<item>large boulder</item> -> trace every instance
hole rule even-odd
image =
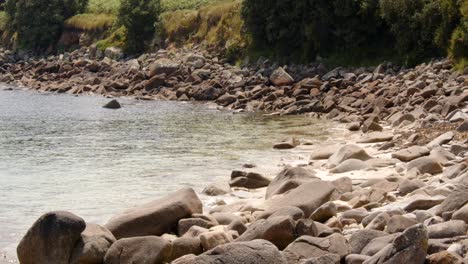
[[[295,237],[295,223],[290,216],[278,216],[266,219],[262,219],[258,220],[249,226],[245,232],[241,236],[236,239],[236,241],[249,241],[257,239],[263,239],[269,241],[279,248],[280,250],[284,248],[294,241]]]
[[[119,60],[123,58],[123,53],[122,49],[121,49],[117,47],[109,47],[105,49],[104,53],[105,57],[106,57],[113,60]]]
[[[116,100],[114,100],[116,99],[112,100],[107,103],[103,106],[103,108],[110,109],[119,109],[121,108],[121,104]]]
[[[81,238],[78,242],[75,247],[71,258],[70,259],[70,264],[98,264],[103,263],[105,254],[111,246],[116,240],[114,236],[110,231],[103,227],[95,224],[87,224],[85,230],[81,234]]]
[[[294,83],[294,79],[281,67],[279,67],[271,74],[270,79],[271,83],[272,83],[276,86],[281,86],[290,85]]]
[[[114,243],[105,255],[104,264],[109,264],[132,263],[138,264],[151,263],[164,263],[169,261],[171,257],[172,246],[170,242],[162,238],[154,236],[147,236],[145,237],[134,237],[121,239]]]
[[[192,188],[184,188],[165,197],[124,212],[111,219],[105,226],[114,234],[117,239],[128,237],[145,236],[158,236],[171,231],[177,224],[180,219],[189,217],[193,214],[202,214],[202,204]]]
[[[328,159],[328,166],[331,168],[335,167],[342,163],[344,161],[350,159],[355,159],[359,160],[364,161],[371,159],[371,158],[364,149],[356,145],[346,145],[342,147],[336,152]]]
[[[315,176],[315,172],[299,167],[287,167],[281,171],[271,182],[268,187],[266,193],[266,198],[269,198],[275,195],[281,194],[286,192],[297,187],[302,184],[309,181],[319,179],[319,178]]]
[[[344,161],[335,167],[330,170],[331,173],[335,173],[339,174],[340,173],[344,173],[352,171],[365,170],[369,168],[370,166],[365,162],[361,160],[355,159],[349,159]]]
[[[164,75],[169,76],[175,72],[179,69],[179,64],[169,59],[165,58],[163,58],[156,60],[149,68],[149,78],[153,77],[157,75],[166,74]]]
[[[172,264],[211,264],[218,263],[241,264],[285,264],[286,262],[276,247],[266,240],[252,240],[254,241],[242,242],[237,242],[221,245],[198,256],[192,255],[187,255],[172,262]]]
[[[450,221],[431,225],[427,227],[428,233],[429,238],[437,238],[435,239],[442,238],[449,238],[459,236],[466,235],[467,229],[467,225],[464,221],[460,220],[452,220]]]
[[[351,249],[351,253],[358,254],[360,254],[365,247],[374,239],[378,237],[382,237],[388,235],[386,232],[374,230],[364,229],[356,232],[357,233],[352,234],[349,240],[350,245]]]
[[[37,220],[27,232],[20,242],[17,248],[17,253],[20,263],[29,264],[45,264],[49,263],[64,264],[68,264],[74,248],[75,244],[80,240],[82,231],[85,230],[86,225],[83,219],[71,213],[62,211],[50,212],[43,215]]]
[[[391,264],[412,263],[417,264],[421,264],[425,263],[428,247],[428,237],[426,228],[421,224],[409,228],[395,238],[392,243],[382,248],[379,252],[363,263],[364,264],[378,264],[382,263]]]
[[[332,145],[320,146],[319,148],[315,149],[314,150],[310,157],[310,160],[323,160],[328,159],[342,147],[341,145],[335,144],[337,145]]]
[[[330,200],[332,196],[336,189],[333,185],[329,182],[318,180],[313,180],[303,184],[284,195],[267,200],[264,204],[267,210],[276,210],[288,206],[294,206],[300,208],[304,213],[306,218],[312,214],[312,213],[322,205]]]
[[[302,260],[317,257],[319,257],[331,254],[335,254],[342,258],[351,253],[350,252],[350,248],[348,243],[346,239],[340,234],[335,233],[325,238],[320,238],[308,236],[303,236],[298,238],[285,249],[283,254],[288,261],[288,263],[297,263]]]
[[[229,243],[233,241],[233,237],[229,234],[227,232],[221,231],[214,231],[210,232],[206,232],[201,234],[200,237],[201,244],[204,250],[210,250],[220,245]]]

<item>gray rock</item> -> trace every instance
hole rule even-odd
[[[169,261],[171,257],[172,246],[171,243],[162,238],[154,236],[147,236],[145,237],[134,237],[121,239],[114,243],[107,252],[104,258],[104,264],[136,263],[164,263]]]
[[[288,263],[297,263],[301,260],[323,256],[331,254],[335,254],[340,256],[340,258],[343,258],[350,253],[350,248],[348,243],[346,239],[340,234],[333,234],[325,238],[321,238],[306,236],[299,237],[284,250],[284,254],[288,261]]]
[[[453,220],[461,220],[465,222],[466,223],[468,223],[468,204],[465,204],[465,205],[455,212],[452,217]]]
[[[381,263],[396,264],[407,263],[422,264],[425,262],[428,246],[428,242],[427,231],[423,225],[417,225],[407,229],[400,235],[395,238],[392,244],[385,247],[372,257],[364,262],[364,264],[374,264]]]
[[[425,186],[424,182],[423,182],[419,180],[411,180],[405,179],[401,181],[398,188],[398,192],[402,195],[404,195],[408,194]]]
[[[362,264],[362,263],[370,258],[369,256],[357,254],[351,254],[346,256],[345,261],[346,264]]]
[[[385,228],[387,224],[390,219],[390,215],[385,212],[378,214],[366,227],[366,229],[369,229],[383,231]]]
[[[436,138],[426,145],[430,148],[434,148],[450,142],[455,136],[455,135],[452,131],[445,133]]]
[[[171,264],[213,264],[218,263],[241,264],[285,264],[286,262],[276,247],[268,241],[262,240],[252,240],[254,241],[242,242],[237,242],[221,245],[198,256],[188,255],[176,260]]]
[[[358,143],[373,143],[386,142],[392,140],[394,136],[393,133],[389,132],[372,132],[370,133],[369,133],[363,138],[358,141]]]
[[[92,224],[87,224],[85,230],[81,234],[81,238],[76,244],[72,255],[70,259],[70,264],[96,264],[103,263],[105,254],[116,240],[110,231],[105,228],[98,225]]]
[[[178,221],[183,218],[189,217],[193,214],[202,214],[202,204],[192,188],[185,188],[168,196],[129,210],[124,212],[120,215],[115,216],[105,225],[114,235],[117,239],[129,237],[155,235],[155,236],[170,232],[173,227],[177,225]]]
[[[467,225],[464,221],[458,220],[452,220],[450,221],[437,224],[431,225],[427,227],[428,233],[429,238],[448,238],[457,236],[466,235],[467,229]]]
[[[343,161],[351,159],[357,159],[363,161],[365,161],[371,158],[364,149],[356,145],[346,145],[342,147],[336,152],[328,159],[328,166],[331,168],[335,167],[342,163]]]
[[[331,183],[319,180],[315,180],[305,183],[294,189],[282,196],[267,200],[264,205],[267,210],[276,210],[283,207],[290,206],[294,206],[299,208],[305,213],[305,217],[309,217],[314,211],[322,205],[330,200],[332,196],[336,189]]]
[[[86,225],[83,219],[69,212],[58,211],[56,212],[50,212],[43,215],[37,220],[27,232],[20,242],[17,248],[17,255],[20,263],[31,264],[45,264],[47,263],[68,264],[76,243],[80,240],[82,231],[85,230]]]
[[[249,241],[257,239],[263,239],[269,241],[279,248],[280,250],[284,248],[294,241],[295,237],[295,223],[291,217],[287,216],[279,216],[277,217],[273,217],[271,218],[258,220],[251,224],[244,233],[235,240],[236,242],[243,241]]]
[[[350,245],[351,249],[351,253],[358,254],[360,254],[365,247],[374,239],[378,237],[386,236],[389,235],[385,232],[374,230],[363,229],[356,232],[356,233],[352,234],[349,240]]]
[[[172,243],[172,251],[170,260],[174,260],[181,257],[185,255],[193,254],[198,255],[203,253],[203,247],[202,249],[200,238],[182,237],[175,239]]]
[[[337,166],[331,169],[330,172],[333,173],[344,173],[352,171],[365,170],[369,168],[370,167],[366,162],[356,159],[349,159],[344,161]]]
[[[267,189],[266,194],[267,199],[275,195],[281,194],[286,192],[297,187],[306,182],[319,179],[319,178],[315,176],[315,172],[299,167],[287,167],[277,175],[271,182]]]
[[[153,77],[157,75],[166,74],[164,75],[169,76],[175,72],[179,69],[179,64],[169,59],[165,58],[163,58],[156,60],[149,68],[149,78]]]
[[[439,205],[436,211],[435,209],[435,214],[440,216],[444,213],[454,212],[461,208],[463,206],[468,203],[468,177],[463,177],[460,181],[455,190],[451,192],[447,198]]]
[[[417,224],[418,224],[418,221],[399,215],[393,215],[389,220],[385,229],[385,232],[392,234],[399,232],[402,232],[408,228]]]
[[[273,148],[276,149],[292,149],[298,146],[300,143],[297,139],[293,138],[291,138],[284,141],[274,144]]]
[[[233,241],[233,237],[229,234],[227,232],[221,231],[213,231],[209,232],[201,233],[200,238],[201,244],[203,248],[205,251],[210,250],[220,245],[226,244],[231,242]]]
[[[202,190],[202,193],[209,196],[218,196],[227,194],[231,192],[231,189],[229,185],[227,184],[218,184],[214,183],[216,184],[210,184]]]
[[[436,159],[429,157],[421,157],[410,162],[407,166],[407,170],[409,171],[414,168],[418,169],[420,173],[424,174],[426,173],[433,174],[437,174],[443,172],[443,168],[441,164]]]
[[[319,148],[315,149],[314,150],[310,157],[311,160],[323,160],[328,159],[343,146],[341,145],[328,145],[324,146],[320,146]]]
[[[261,188],[266,187],[270,184],[271,180],[258,173],[251,172],[247,172],[233,171],[231,175],[231,180],[229,184],[232,187],[241,187],[249,189],[257,189]]]
[[[408,162],[421,157],[429,155],[430,151],[427,147],[415,146],[413,146],[406,149],[401,150],[392,154],[392,158],[395,158],[405,162]]]
[[[317,257],[314,257],[304,260],[301,261],[300,264],[340,264],[341,259],[339,255],[335,254],[328,254],[326,255],[321,256]]]
[[[337,214],[337,209],[336,205],[332,202],[327,202],[321,206],[311,214],[309,218],[314,221],[320,222],[323,223]]]
[[[377,237],[368,242],[366,246],[362,249],[361,254],[369,256],[373,256],[379,252],[382,248],[384,248],[392,243],[392,242],[398,234],[391,234],[393,235],[389,235],[381,236]]]
[[[104,53],[105,57],[106,57],[113,60],[118,60],[123,58],[123,54],[122,49],[115,47],[109,47],[105,49]]]
[[[266,211],[265,211],[261,213],[257,216],[257,219],[265,219],[280,216],[289,216],[294,220],[296,221],[300,219],[304,218],[304,213],[300,208],[292,206],[285,206],[287,207],[280,208],[276,210]]]
[[[271,83],[272,83],[276,86],[283,86],[290,85],[294,83],[294,79],[281,67],[279,67],[272,73],[269,79],[270,79]]]

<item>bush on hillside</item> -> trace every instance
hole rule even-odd
[[[63,22],[70,17],[85,10],[87,4],[87,0],[50,0],[46,1],[40,0],[7,0],[5,8],[10,18],[9,25],[9,29],[17,34],[18,45],[22,48],[30,49],[38,51],[42,51],[56,44],[63,28]]]
[[[332,0],[328,1],[318,0],[286,0],[273,2],[265,0],[245,0],[242,10],[242,14],[247,30],[251,33],[254,46],[260,49],[272,49],[280,56],[288,56],[293,51],[304,60],[312,60],[318,54],[323,56],[335,52],[345,52],[358,51],[364,47],[373,45],[379,41],[385,42],[386,35],[381,33],[384,26],[378,12],[378,0]]]
[[[449,47],[449,56],[457,62],[461,68],[468,66],[468,1],[463,1],[465,2],[460,3],[460,11],[461,17],[460,24],[454,31],[451,37]]]
[[[119,18],[120,24],[126,28],[126,43],[125,50],[129,53],[135,53],[142,52],[145,47],[145,42],[149,40],[153,37],[159,18],[161,8],[160,5],[160,0],[122,0],[119,11]]]

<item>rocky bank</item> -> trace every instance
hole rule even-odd
[[[347,128],[342,136],[319,145],[311,145],[295,137],[272,145],[277,149],[301,148],[310,151],[310,159],[297,162],[296,166],[286,166],[278,175],[260,175],[252,164],[232,173],[226,183],[207,186],[203,193],[217,198],[217,206],[204,206],[195,191],[188,188],[116,215],[103,226],[92,224],[69,212],[49,212],[40,217],[32,226],[18,246],[18,257],[21,263],[309,263],[333,264],[382,263],[468,263],[468,107],[468,71],[455,73],[449,60],[436,61],[407,70],[385,63],[373,69],[336,69],[329,71],[321,64],[281,67],[265,60],[244,68],[228,65],[214,55],[195,49],[165,50],[128,60],[121,60],[117,49],[99,55],[93,47],[62,55],[39,59],[18,58],[7,51],[1,52],[0,81],[48,92],[101,94],[112,97],[127,96],[148,100],[214,101],[221,106],[238,111],[263,111],[269,114],[296,114],[309,113],[333,120]],[[262,194],[260,198],[248,198],[226,203],[224,197],[237,190]]]

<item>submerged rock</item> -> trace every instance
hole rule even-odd
[[[121,104],[116,100],[115,99],[111,101],[104,105],[103,108],[110,109],[119,109],[121,108]]]

